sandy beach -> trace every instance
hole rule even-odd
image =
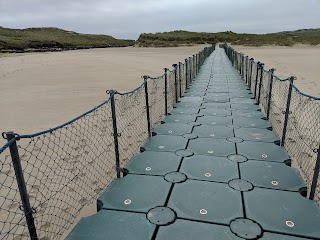
[[[130,91],[142,83],[141,75],[148,75],[155,77],[163,74],[163,67],[171,68],[172,64],[179,62],[203,49],[207,45],[200,45],[191,47],[165,48],[134,48],[136,47],[80,50],[51,53],[7,54],[0,55],[0,91],[1,99],[0,110],[1,114],[0,121],[0,132],[12,130],[19,134],[30,133],[54,127],[75,117],[104,101],[109,96],[104,92],[108,89],[114,89],[121,92]],[[5,142],[1,139],[0,144]]]
[[[301,91],[305,93],[313,96],[320,97],[320,79],[319,75],[320,61],[320,46],[296,45],[292,47],[272,46],[255,47],[239,46],[231,46],[238,51],[243,53],[248,56],[253,58],[257,61],[263,62],[265,65],[265,69],[276,68],[275,75],[281,78],[286,78],[290,76],[296,76],[297,78],[295,84]]]

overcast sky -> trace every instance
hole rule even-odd
[[[227,31],[254,33],[264,33],[305,28],[320,28],[320,0],[0,0],[0,26],[14,28],[43,27],[57,27],[84,33],[98,33],[111,35],[118,38],[127,38],[136,39],[140,33],[179,30],[202,31],[208,32]]]

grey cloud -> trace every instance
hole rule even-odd
[[[151,0],[67,0],[0,0],[0,26],[18,28],[52,26],[85,33],[98,33],[109,34],[121,38],[137,38],[142,32],[156,32],[176,30],[204,31],[210,32],[231,30],[237,32],[260,33],[274,32],[293,29],[319,27],[320,17],[320,1],[316,0],[267,0],[263,1],[245,0],[240,1],[236,0]]]

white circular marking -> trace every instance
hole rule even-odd
[[[131,204],[131,200],[130,199],[126,199],[124,202],[124,204],[129,205],[127,204]]]
[[[258,140],[262,139],[259,137],[254,138],[257,140]]]
[[[172,130],[169,130],[168,133],[172,133]]]
[[[211,150],[209,150],[208,153],[213,154],[213,151]]]
[[[212,124],[216,124],[216,122],[212,122]]]
[[[211,177],[211,174],[209,173],[205,173],[206,178],[207,177]]]
[[[249,118],[251,118],[251,115],[248,115]]]
[[[251,124],[251,126],[257,126],[255,124]]]
[[[210,134],[210,137],[214,137],[215,135],[214,134]]]
[[[181,112],[179,113],[183,113],[185,112]]]
[[[213,115],[216,115],[216,113],[213,113]]]
[[[159,146],[159,149],[164,149],[164,146]]]
[[[151,167],[148,167],[144,170],[149,171],[151,170]]]
[[[262,156],[263,158],[267,158],[267,154],[262,154]]]
[[[245,109],[248,109],[248,107],[245,107]]]
[[[242,98],[245,96],[240,96]]]
[[[279,184],[278,183],[277,181],[271,181],[271,184],[275,186]]]
[[[179,122],[181,120],[175,120],[175,122]]]
[[[289,227],[294,227],[294,222],[290,221],[286,221],[286,225]]]
[[[195,95],[190,95],[193,97]]]
[[[207,210],[205,209],[201,209],[200,212],[200,214],[204,215],[207,214]]]

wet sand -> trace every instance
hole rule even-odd
[[[292,47],[270,46],[259,47],[255,47],[237,46],[235,44],[234,48],[238,51],[243,53],[248,56],[253,58],[257,61],[265,63],[265,69],[276,68],[275,75],[282,78],[286,78],[290,76],[296,76],[297,78],[295,84],[301,91],[305,93],[313,96],[320,97],[320,79],[319,75],[320,69],[320,46],[296,45]]]
[[[120,91],[130,91],[142,83],[141,75],[148,75],[155,77],[163,74],[163,67],[171,68],[172,64],[179,62],[203,49],[204,45],[189,47],[167,48],[137,48],[133,47],[123,48],[97,49],[81,50],[51,53],[7,54],[0,55],[0,93],[1,97],[0,110],[1,114],[0,121],[0,132],[12,130],[20,134],[31,133],[54,127],[75,117],[104,101],[109,96],[104,92],[108,89],[114,89]],[[0,145],[5,142],[1,138]]]

